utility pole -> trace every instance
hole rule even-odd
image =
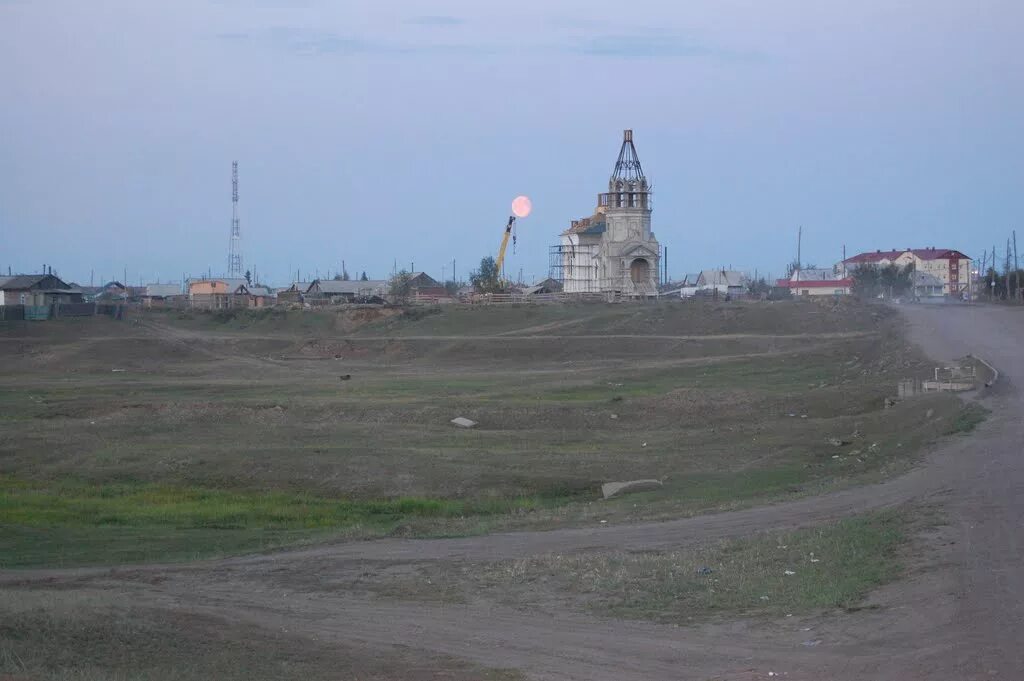
[[[996,267],[996,249],[993,244],[992,251],[992,262],[993,278],[990,287],[990,300],[994,300],[994,295],[996,284],[996,277],[998,273]]]
[[[1021,297],[1020,282],[1019,265],[1017,251],[1016,229],[1014,229],[1012,233],[1013,243],[1014,277],[1015,290],[1014,297],[1019,300]]]
[[[800,273],[802,269],[802,259],[801,255],[802,243],[802,225],[798,229],[798,250],[797,259],[796,282],[799,283],[800,279]]]

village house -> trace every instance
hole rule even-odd
[[[158,307],[164,307],[178,303],[184,303],[188,298],[182,293],[180,284],[148,284],[144,289],[141,299],[142,304],[147,308]]]
[[[17,275],[0,277],[0,305],[11,306],[16,305],[37,306],[44,306],[56,304],[74,304],[83,302],[83,296],[80,289],[73,287],[52,274],[34,274],[32,275]]]
[[[836,268],[806,268],[794,270],[789,279],[781,279],[776,282],[777,288],[788,288],[795,295],[803,296],[848,295],[852,292],[852,278],[842,276],[840,268],[838,275]]]
[[[230,307],[232,302],[230,298],[238,287],[246,284],[245,279],[227,278],[211,278],[207,279],[188,279],[188,295],[190,304],[194,307],[208,309],[221,309]]]
[[[697,276],[696,289],[701,292],[706,292],[719,295],[741,296],[746,294],[749,280],[746,274],[740,271],[724,270],[704,270]]]
[[[304,295],[311,285],[311,282],[294,282],[288,287],[277,291],[276,297],[278,303],[302,303]]]
[[[443,297],[448,296],[448,291],[443,285],[424,272],[415,272],[410,274],[409,285],[410,293],[415,296],[436,297]]]
[[[868,252],[860,253],[841,262],[837,267],[845,274],[859,266],[884,267],[894,264],[902,268],[912,264],[916,272],[922,272],[935,276],[942,284],[942,294],[957,296],[965,294],[968,290],[970,282],[971,258],[958,250],[932,247],[924,248]]]
[[[911,280],[914,296],[918,298],[931,298],[944,296],[945,286],[944,282],[936,276],[928,272],[920,271],[915,271],[912,276]]]
[[[242,283],[233,291],[232,295],[231,306],[236,307],[259,308],[274,305],[274,297],[271,292],[267,287],[247,284]]]
[[[304,294],[304,300],[314,303],[319,302],[344,303],[377,301],[383,299],[388,287],[388,282],[381,280],[322,280],[318,279],[312,282]]]

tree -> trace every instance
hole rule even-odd
[[[868,265],[860,265],[851,271],[853,293],[863,298],[874,298],[880,295],[892,298],[901,296],[913,290],[913,279],[914,267],[912,263],[902,268],[894,263],[880,268]]]
[[[252,275],[251,271],[247,270],[244,275],[244,278],[248,286],[252,284]]]
[[[476,290],[483,293],[493,293],[502,291],[502,284],[500,280],[500,275],[495,261],[493,257],[488,256],[481,259],[479,269],[470,273],[470,281]]]
[[[761,296],[762,294],[766,295],[770,290],[770,286],[764,277],[761,277],[756,280],[752,279],[748,281],[748,291],[751,296],[756,297]]]
[[[879,272],[878,268],[867,265],[860,265],[850,271],[850,276],[852,280],[852,290],[854,294],[862,298],[872,298],[877,297],[880,289],[879,276]]]
[[[360,278],[361,281],[368,281],[368,279],[367,275],[365,271],[363,271]]]
[[[403,304],[407,303],[411,293],[412,274],[405,270],[401,270],[394,275],[389,283],[389,294],[396,303]]]

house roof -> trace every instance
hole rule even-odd
[[[914,271],[912,280],[914,286],[943,287],[944,285],[943,281],[931,273],[920,271]]]
[[[701,285],[709,286],[724,285],[732,287],[744,286],[748,280],[744,272],[725,270],[703,270],[700,274],[698,280]]]
[[[598,234],[603,233],[606,229],[606,222],[603,215],[596,215],[571,221],[569,228],[562,232],[563,236],[571,234]]]
[[[188,285],[207,282],[221,282],[225,284],[229,290],[235,290],[240,285],[246,285],[247,283],[244,278],[236,278],[216,277],[204,278],[192,278],[188,280]]]
[[[415,272],[410,274],[409,283],[414,286],[421,287],[439,287],[442,285],[425,272]]]
[[[689,273],[685,274],[681,282],[680,282],[682,286],[695,286],[698,284],[700,273]]]
[[[145,288],[145,295],[151,297],[166,297],[178,295],[181,295],[181,288],[179,284],[148,284]]]
[[[794,271],[789,279],[796,280],[799,272],[799,280],[802,282],[815,280],[830,281],[836,280],[837,276],[832,268],[808,268]]]
[[[50,288],[54,290],[69,290],[69,285],[61,280],[56,275],[44,274],[33,274],[31,275],[17,275],[5,277],[3,282],[0,285],[4,290],[26,290],[38,285],[47,278],[51,278],[55,280],[58,285]]]
[[[921,260],[954,259],[958,260],[971,258],[958,250],[942,248],[908,248],[908,249],[868,252],[858,254],[844,261],[845,264],[872,264],[887,260],[892,261],[909,252]]]
[[[381,280],[370,280],[366,281],[354,280],[345,281],[341,280],[316,280],[307,287],[306,292],[310,291],[315,285],[319,288],[321,292],[329,294],[350,294],[354,295],[366,292],[374,292],[386,288],[388,282]]]
[[[251,286],[243,284],[233,290],[233,294],[245,294],[257,296],[268,296],[272,294],[267,287],[259,286]]]
[[[290,286],[279,291],[284,292],[300,292],[304,293],[308,290],[312,283],[313,282],[292,282],[294,283]]]

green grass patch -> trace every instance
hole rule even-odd
[[[958,414],[949,427],[947,434],[968,433],[972,432],[975,428],[986,420],[990,411],[986,408],[976,403],[971,403],[963,406]]]
[[[769,534],[692,550],[665,552],[614,553],[544,556],[490,566],[480,579],[492,587],[511,588],[552,583],[573,594],[593,610],[624,617],[679,622],[716,615],[778,615],[826,609],[856,607],[869,591],[897,577],[901,570],[898,550],[906,538],[906,522],[897,511],[885,511],[799,531]]]
[[[568,498],[541,496],[506,498],[450,499],[409,497],[373,500],[334,499],[301,493],[263,493],[146,483],[119,483],[92,485],[74,481],[44,484],[0,476],[0,568],[190,559],[264,549],[333,534],[376,536],[387,534],[413,520],[524,513],[566,503]]]

